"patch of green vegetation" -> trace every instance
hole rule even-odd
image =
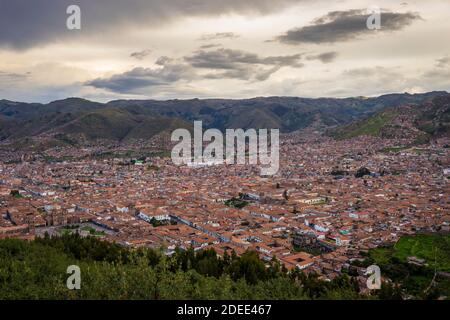
[[[225,202],[224,204],[228,206],[233,207],[240,209],[241,209],[248,205],[249,203],[249,202],[244,200],[241,198],[234,197],[226,201]]]
[[[322,253],[320,249],[319,248],[303,247],[295,245],[293,245],[293,251],[296,252],[305,252],[310,254],[314,256],[318,256]]]
[[[395,245],[388,247],[381,247],[370,250],[368,256],[362,265],[366,267],[371,264],[375,264],[379,266],[382,274],[390,278],[396,283],[400,284],[404,295],[411,295],[417,298],[435,299],[442,296],[450,297],[450,279],[447,278],[437,277],[434,282],[435,272],[450,272],[450,235],[436,234],[419,234],[414,236],[406,236],[401,238]],[[422,266],[408,262],[408,257],[414,257],[425,260]]]
[[[370,251],[370,256],[377,264],[381,265],[385,265],[389,263],[390,262],[390,258],[393,254],[395,252],[393,248],[377,248]]]
[[[58,230],[58,232],[59,234],[64,236],[64,235],[66,236],[72,234],[73,230],[72,229],[68,229],[62,228]]]
[[[105,232],[103,231],[99,231],[94,228],[87,226],[83,226],[81,230],[86,231],[90,233],[90,235],[97,236],[104,236],[105,234]]]
[[[11,190],[10,195],[13,197],[19,199],[24,197],[20,194],[19,190]]]
[[[419,235],[408,237],[403,237],[394,245],[395,251],[394,256],[402,261],[406,261],[407,257],[414,256],[425,260],[430,266],[432,268],[436,267],[440,271],[450,272],[450,235],[429,235],[419,234]],[[436,265],[435,264],[435,257],[436,259]]]
[[[382,149],[381,152],[388,153],[396,153],[405,150],[409,149],[409,146],[395,146],[393,147],[387,147]]]
[[[13,164],[18,164],[22,162],[20,159],[16,159],[12,160],[9,160],[4,162],[4,164],[8,164],[6,165]]]
[[[174,221],[164,220],[158,220],[152,217],[152,219],[150,221],[153,227],[165,226],[168,225],[173,225],[178,224]]]
[[[165,299],[283,299],[360,299],[369,297],[360,294],[356,279],[343,275],[329,282],[323,281],[313,274],[307,275],[298,270],[288,274],[276,259],[269,262],[263,262],[255,251],[248,251],[239,256],[232,252],[221,257],[212,249],[196,251],[192,249],[178,250],[169,258],[162,251],[145,248],[133,250],[91,237],[83,238],[76,234],[53,238],[45,237],[30,241],[11,239],[0,239],[0,300],[23,299],[92,299],[96,300]],[[81,290],[68,290],[66,284],[68,275],[66,268],[71,265],[78,265],[82,273]]]
[[[122,159],[128,159],[132,158],[137,159],[141,159],[159,157],[163,158],[166,157],[170,157],[171,154],[170,151],[166,151],[144,150],[124,150],[122,151],[107,151],[88,156],[97,159],[109,159],[113,158]]]
[[[396,114],[393,110],[388,110],[381,113],[376,114],[366,119],[347,126],[335,132],[334,136],[339,139],[346,139],[356,137],[362,135],[366,135],[379,136],[381,129],[393,119]]]

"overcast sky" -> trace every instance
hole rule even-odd
[[[375,0],[367,1],[343,0],[339,1],[287,0],[129,0],[0,0],[0,99],[31,102],[46,102],[73,96],[99,101],[127,98],[147,99],[198,98],[242,98],[279,95],[288,96],[325,97],[371,96],[394,92],[422,92],[434,90],[450,90],[450,0],[415,1]],[[81,7],[81,30],[67,30],[67,7],[73,3]],[[375,6],[381,8],[381,30],[369,30],[366,25],[369,10]]]

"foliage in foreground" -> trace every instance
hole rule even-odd
[[[0,299],[352,299],[365,298],[358,293],[358,286],[353,279],[345,275],[330,282],[321,281],[314,275],[308,276],[300,272],[289,273],[275,260],[266,265],[255,252],[249,251],[238,258],[234,253],[219,259],[213,250],[196,252],[192,250],[178,251],[171,257],[167,257],[157,250],[144,249],[130,250],[92,237],[82,238],[76,234],[62,236],[58,238],[43,238],[30,242],[14,239],[0,240]],[[68,290],[66,286],[68,265],[78,265],[81,269],[81,290]]]

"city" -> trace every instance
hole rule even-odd
[[[227,318],[251,316],[281,319],[311,313],[316,317],[391,315],[385,304],[394,304],[404,317],[418,309],[434,312],[450,301],[450,46],[450,1],[336,0],[75,0],[0,0],[0,309],[9,304],[17,315],[28,311],[34,317],[37,309],[62,318],[67,313],[86,318],[86,301],[96,301],[95,313],[104,318],[107,312],[128,317],[141,307],[147,317],[158,311],[170,319]]]
[[[226,251],[241,254],[249,249],[257,251],[261,259],[268,261],[275,257],[289,269],[298,268],[304,271],[317,273],[324,279],[334,279],[355,260],[362,259],[361,253],[377,246],[395,243],[401,236],[425,232],[450,232],[450,211],[448,178],[450,174],[450,138],[441,138],[426,146],[395,150],[396,146],[405,144],[404,140],[363,137],[339,141],[310,132],[281,136],[280,170],[275,177],[261,177],[257,166],[239,165],[220,165],[201,167],[175,166],[169,157],[146,158],[141,160],[116,158],[100,160],[87,158],[79,161],[48,162],[22,160],[13,164],[3,163],[0,168],[0,186],[1,204],[0,237],[18,237],[24,239],[75,232],[85,236],[91,235],[132,248],[144,246],[155,248],[163,247],[168,256],[177,248],[200,250],[212,248],[220,255]],[[362,177],[354,177],[361,167],[369,170]],[[241,198],[242,207],[228,200]],[[360,269],[362,287],[367,278]],[[71,152],[60,150],[63,155]]]

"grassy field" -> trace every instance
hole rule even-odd
[[[420,235],[402,237],[394,246],[386,248],[377,248],[370,251],[366,264],[377,264],[380,268],[382,273],[401,285],[405,292],[416,297],[425,298],[435,298],[442,296],[450,297],[450,279],[438,278],[433,290],[429,290],[434,274],[435,266],[437,271],[450,272],[450,235],[436,234],[418,234]],[[408,257],[416,257],[425,260],[425,266],[416,266],[408,263]]]
[[[430,266],[434,268],[436,258],[436,263],[438,271],[443,271],[450,272],[450,235],[415,235],[417,236],[404,237],[399,240],[394,247],[395,251],[394,256],[398,258],[402,261],[406,261],[407,257],[411,256],[415,256],[422,259],[425,259]]]
[[[395,258],[402,262],[407,262],[407,258],[414,256],[421,259],[424,259],[429,266],[434,269],[436,259],[437,270],[441,271],[450,272],[450,235],[432,235],[418,234],[420,235],[402,237],[392,248],[378,248],[371,251],[370,256],[375,262],[381,265],[388,264],[392,258]]]
[[[396,114],[392,110],[387,110],[381,113],[380,113],[342,128],[336,132],[335,137],[339,139],[346,139],[356,137],[362,135],[367,135],[378,136],[382,128],[393,119]]]

